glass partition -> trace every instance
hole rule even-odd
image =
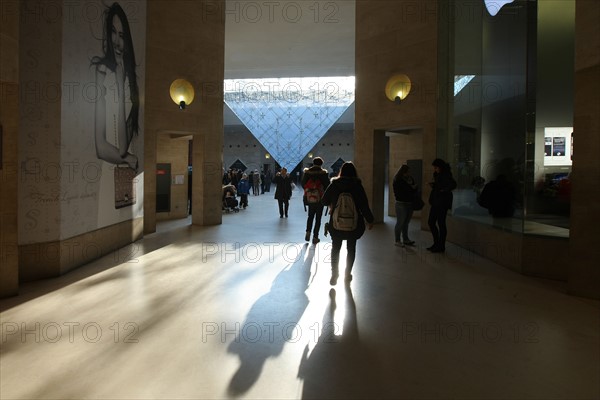
[[[526,189],[526,208],[525,233],[559,236],[568,236],[570,204],[570,176],[572,160],[574,83],[574,41],[575,1],[537,1],[536,34],[537,38],[536,53],[536,102],[535,125],[528,144],[528,160],[531,166],[528,170]]]
[[[574,34],[574,2],[554,1],[515,1],[497,9],[497,2],[489,9],[485,1],[454,0],[440,3],[440,81],[447,83],[444,97],[440,104],[439,116],[438,155],[450,163],[458,185],[454,195],[453,215],[514,232],[568,236],[569,180],[572,134]]]

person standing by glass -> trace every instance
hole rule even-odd
[[[452,191],[456,188],[457,184],[452,175],[450,167],[444,160],[437,158],[431,163],[434,169],[433,182],[428,183],[432,189],[429,198],[429,203],[431,206],[429,214],[428,222],[434,241],[433,245],[426,249],[434,253],[444,252],[447,233],[446,220],[447,211],[452,208],[453,196]]]
[[[395,197],[395,208],[397,221],[395,227],[395,245],[401,247],[408,246],[412,246],[416,243],[409,238],[408,232],[409,224],[413,214],[413,201],[417,193],[417,186],[412,176],[411,177],[409,167],[405,163],[397,172],[393,180],[393,189]]]

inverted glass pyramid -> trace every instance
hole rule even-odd
[[[454,78],[454,96],[457,96],[460,91],[465,87],[466,87],[471,80],[474,79],[475,75],[455,75]]]
[[[225,102],[241,121],[281,166],[293,170],[354,101],[355,89],[355,77],[308,77],[302,78],[233,79],[225,80],[224,96]]]

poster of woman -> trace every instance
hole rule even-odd
[[[99,95],[95,102],[94,117],[94,141],[97,158],[112,164],[114,184],[114,208],[126,207],[136,203],[135,178],[139,168],[139,160],[132,143],[139,133],[139,111],[140,105],[136,69],[136,57],[129,22],[124,9],[116,1],[103,12],[102,54],[92,58],[91,64],[95,70],[95,80]]]

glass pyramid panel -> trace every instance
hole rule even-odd
[[[249,79],[233,79],[225,80],[224,96],[225,102],[242,122],[280,165],[292,170],[316,144],[354,101],[355,89],[355,77],[320,77]]]
[[[455,75],[454,80],[454,96],[456,97],[461,90],[468,85],[468,83],[476,76],[474,75]]]

